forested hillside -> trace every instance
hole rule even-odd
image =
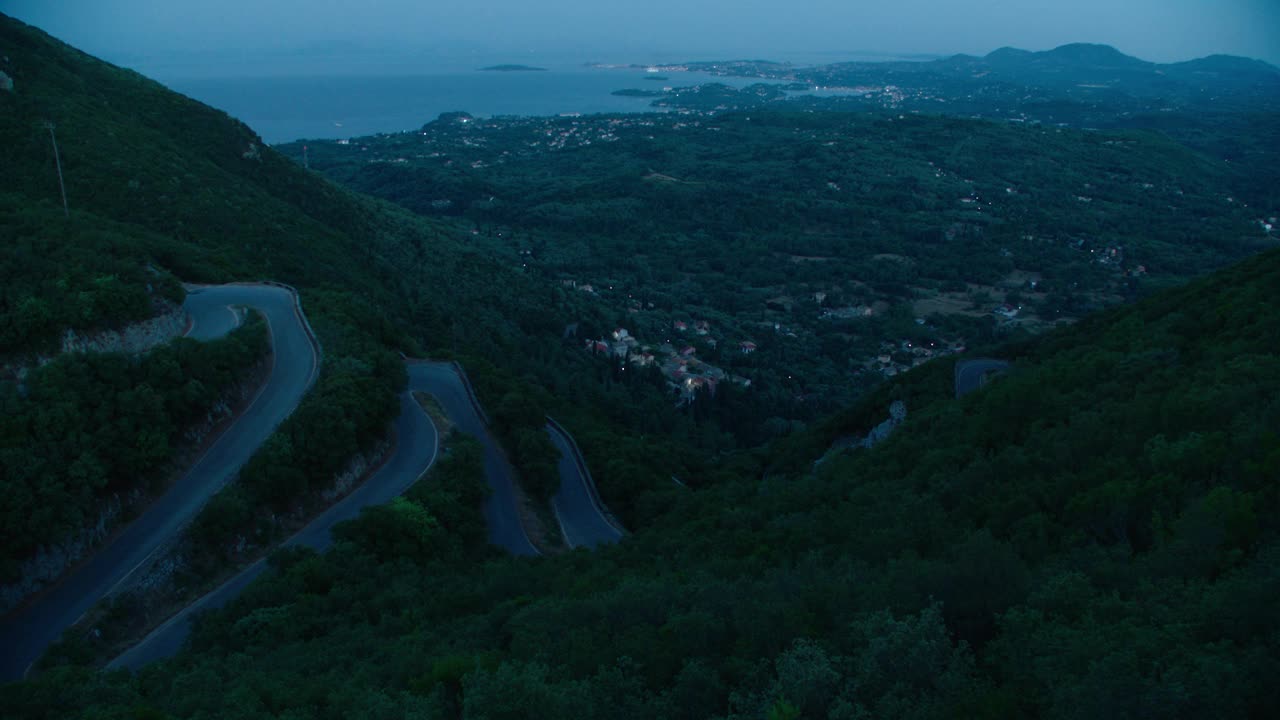
[[[593,116],[574,118],[481,118],[448,113],[417,131],[307,144],[311,166],[352,188],[377,195],[433,218],[456,221],[519,254],[525,271],[567,289],[578,340],[603,340],[605,353],[635,377],[657,366],[697,414],[712,419],[750,446],[841,408],[887,377],[932,357],[1024,332],[1035,332],[1218,268],[1280,241],[1279,205],[1257,205],[1236,196],[1246,188],[1264,196],[1266,178],[1151,132],[1103,132],[1010,124],[964,118],[860,112],[797,112],[775,107],[742,112]],[[1242,142],[1261,142],[1262,135],[1230,126],[1218,132]],[[611,336],[619,327],[638,343],[621,351]],[[280,148],[301,162],[301,142]]]
[[[555,400],[532,390],[529,368],[554,379],[567,353],[557,340],[574,313],[562,303],[563,292],[523,273],[515,250],[343,189],[283,158],[240,122],[132,72],[96,60],[10,18],[0,16],[0,64],[14,87],[0,91],[0,145],[5,148],[6,172],[0,175],[0,265],[5,281],[0,292],[0,359],[6,368],[1,391],[12,414],[0,444],[5,466],[23,470],[5,474],[6,516],[23,516],[6,545],[0,582],[14,582],[20,562],[43,544],[67,538],[88,509],[155,486],[158,472],[182,447],[183,428],[154,429],[191,416],[187,405],[172,413],[153,413],[156,397],[188,401],[222,392],[233,375],[221,367],[198,392],[184,373],[149,372],[145,361],[90,357],[63,360],[67,367],[110,367],[110,381],[94,385],[77,373],[48,371],[27,389],[16,376],[58,349],[63,332],[109,330],[150,316],[183,297],[179,282],[278,281],[295,285],[325,354],[318,384],[250,472],[250,483],[219,498],[219,541],[245,534],[269,543],[275,511],[312,502],[357,450],[366,450],[384,438],[404,376],[398,352],[490,358],[497,364],[472,363],[480,387],[497,389],[494,406],[507,396],[539,419]],[[674,428],[683,423],[662,389],[636,389],[637,396],[653,396],[621,417],[600,417],[590,404],[578,413],[558,412],[565,421],[596,426],[601,452],[634,416]],[[95,409],[71,436],[42,432],[54,399],[63,407]],[[31,436],[43,436],[51,457],[66,453],[74,470],[55,477],[28,462]],[[111,408],[145,408],[150,414],[113,429],[91,422]],[[668,477],[660,473],[629,481],[624,497],[638,497]],[[53,125],[70,212],[65,217],[49,124]],[[605,384],[577,379],[578,392],[602,393]],[[138,405],[140,383],[155,392]],[[28,511],[50,497],[62,503]],[[600,472],[602,486],[613,487],[608,470]],[[323,437],[324,453],[311,452]],[[218,362],[214,351],[201,362]],[[209,547],[218,558],[226,548]]]
[[[98,534],[105,534],[121,511],[162,484],[176,450],[193,444],[185,429],[222,417],[214,411],[221,391],[245,379],[268,348],[264,324],[255,318],[225,339],[205,344],[182,337],[137,359],[118,353],[77,353],[64,355],[28,374],[19,388],[13,383],[0,383],[0,475],[5,478],[0,503],[0,579],[11,583],[19,574],[18,564],[42,547],[51,547],[98,523]]]
[[[797,108],[852,111],[883,108],[897,113],[941,113],[965,117],[975,116],[1023,123],[1092,128],[1154,128],[1220,157],[1275,177],[1274,161],[1278,152],[1274,145],[1241,143],[1230,127],[1243,118],[1246,123],[1269,122],[1274,132],[1276,111],[1280,109],[1280,68],[1254,59],[1220,54],[1167,65],[1145,61],[1105,45],[1075,43],[1036,53],[1005,46],[982,57],[961,54],[930,61],[846,62],[806,67],[754,61],[685,63],[671,67],[674,87],[664,88],[654,104],[672,107],[712,107],[718,104],[744,109],[785,103]],[[757,84],[738,91],[718,83],[712,92],[679,82],[679,69],[766,79],[780,84]],[[1274,199],[1275,189],[1265,191]]]
[[[402,322],[417,312],[403,288],[427,284],[399,272],[388,256],[408,247],[429,248],[449,259],[462,294],[468,265],[481,274],[488,261],[473,259],[446,234],[320,181],[263,145],[253,132],[224,114],[184,98],[134,73],[95,60],[11,19],[0,17],[0,57],[14,87],[0,93],[0,138],[7,170],[0,177],[0,263],[5,281],[0,296],[0,354],[9,371],[0,386],[6,410],[3,440],[6,541],[0,580],[15,581],[18,562],[43,544],[60,541],[93,521],[108,498],[147,492],[183,442],[182,432],[263,349],[262,337],[252,336],[252,352],[182,344],[139,358],[68,356],[18,381],[39,354],[56,353],[63,331],[112,329],[150,316],[183,295],[177,281],[279,280],[297,283],[326,353],[323,380],[307,402],[309,431],[332,435],[333,447],[352,447],[381,435],[394,408],[390,395],[404,382],[393,347],[417,348]],[[347,459],[331,456],[322,467],[307,463],[311,486],[324,486]],[[69,210],[64,218],[50,125],[56,137]],[[376,397],[343,394],[347,385],[365,388]],[[48,465],[56,459],[69,463],[60,470]],[[359,428],[343,417],[363,418]],[[356,409],[377,408],[373,417]]]
[[[469,510],[448,500],[479,468],[463,453],[394,512],[369,513],[342,533],[343,543],[325,556],[292,553],[275,558],[278,573],[205,622],[189,651],[134,678],[67,668],[4,691],[4,704],[22,717],[72,717],[143,711],[155,717],[304,714],[314,717],[1005,717],[1270,717],[1280,711],[1270,685],[1280,657],[1280,628],[1272,602],[1280,588],[1280,494],[1279,316],[1280,254],[1272,251],[1212,277],[1007,349],[1014,368],[976,394],[954,399],[951,361],[935,361],[896,379],[825,429],[731,461],[733,478],[687,494],[655,525],[616,547],[538,562],[478,556],[473,545],[430,540],[438,527],[465,527]],[[873,450],[852,450],[812,467],[833,434],[866,431],[893,398],[906,401],[911,415],[889,439]]]

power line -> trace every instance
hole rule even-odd
[[[55,126],[53,122],[45,122],[45,127],[49,130],[55,158],[62,200],[64,207],[64,214],[69,220],[69,209],[62,170],[60,162],[60,158],[56,141]]]

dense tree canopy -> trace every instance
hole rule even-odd
[[[255,318],[223,340],[205,344],[182,337],[139,358],[120,354],[79,353],[62,355],[31,372],[22,384],[0,383],[0,476],[5,477],[5,491],[0,496],[0,579],[13,582],[20,561],[42,545],[60,542],[97,523],[114,495],[117,511],[122,497],[147,493],[163,480],[176,450],[189,442],[183,431],[201,421],[222,419],[212,409],[225,388],[243,379],[268,350],[265,323]]]
[[[66,668],[6,691],[5,702],[26,717],[60,717],[145,707],[165,714],[266,716],[293,709],[313,716],[542,717],[675,717],[1272,716],[1280,630],[1270,601],[1280,587],[1277,477],[1280,472],[1280,369],[1275,354],[1280,328],[1274,309],[1280,254],[1270,253],[1206,280],[1007,350],[1015,367],[980,392],[955,400],[950,361],[933,362],[896,380],[826,426],[739,459],[738,473],[680,496],[664,516],[617,547],[534,562],[486,555],[473,505],[422,499],[458,492],[455,482],[428,477],[403,501],[369,513],[340,533],[344,541],[326,556],[292,555],[231,607],[206,618],[189,651],[134,678]],[[892,397],[913,407],[906,423],[879,447],[841,452],[813,467],[832,436],[865,430]],[[470,542],[449,544],[438,528],[459,525]]]
[[[1280,206],[1255,206],[1235,196],[1266,196],[1267,163],[1231,164],[1153,131],[1087,129],[884,112],[800,112],[786,103],[737,112],[702,110],[689,114],[483,119],[445,115],[416,131],[337,141],[307,141],[311,166],[349,187],[388,199],[425,216],[473,228],[473,237],[517,252],[521,271],[562,289],[551,305],[578,325],[578,338],[595,340],[621,326],[652,348],[693,343],[699,358],[752,381],[752,390],[702,408],[744,445],[757,444],[846,405],[883,377],[873,359],[908,341],[938,347],[979,345],[1012,328],[1040,329],[1198,275],[1276,243],[1260,223]],[[1239,116],[1209,122],[1203,133],[1262,145],[1266,123],[1245,129]],[[707,336],[673,333],[673,321],[708,322]],[[1003,322],[991,311],[1005,303],[1018,309],[1016,322]],[[282,152],[300,160],[303,142],[281,145]],[[749,359],[736,351],[744,339],[759,346]],[[543,384],[555,383],[554,374],[540,373]]]

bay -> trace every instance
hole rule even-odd
[[[651,98],[619,97],[610,93],[623,88],[657,89],[719,81],[739,88],[761,80],[748,78],[732,78],[692,72],[664,72],[665,82],[646,81],[645,70],[579,67],[552,67],[544,72],[499,72],[475,70],[455,70],[417,75],[353,75],[274,77],[215,77],[165,78],[165,83],[174,90],[222,110],[246,123],[271,144],[303,139],[337,139],[418,129],[444,112],[464,111],[479,117],[502,115],[542,116],[569,114],[652,112]]]

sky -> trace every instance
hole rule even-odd
[[[0,0],[1,10],[103,59],[153,75],[235,75],[421,71],[424,67],[473,66],[477,62],[659,62],[696,59],[759,58],[809,63],[879,55],[984,53],[1006,45],[1039,51],[1072,42],[1105,43],[1147,60],[1169,63],[1221,52],[1259,58],[1280,66],[1280,0],[801,0],[344,0]]]

